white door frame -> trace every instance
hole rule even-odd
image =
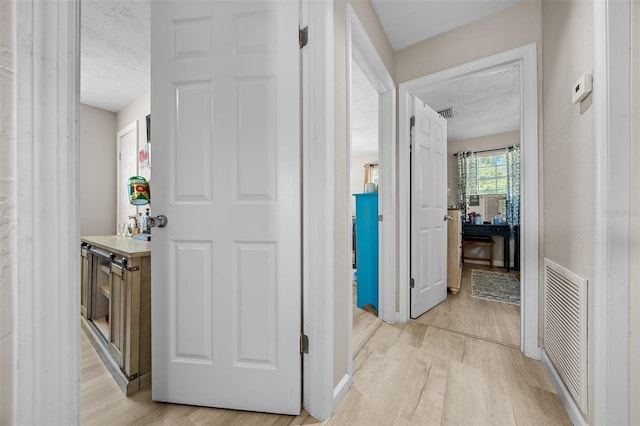
[[[15,107],[17,141],[9,141],[15,148],[16,156],[8,171],[11,178],[3,180],[0,192],[12,186],[18,197],[8,199],[15,209],[3,209],[3,213],[18,214],[17,228],[6,233],[15,232],[15,239],[1,246],[14,254],[14,262],[5,262],[10,274],[1,274],[2,287],[12,287],[13,301],[2,300],[3,308],[13,313],[13,327],[6,336],[3,323],[2,364],[12,362],[14,366],[2,370],[12,375],[7,395],[3,386],[1,406],[3,424],[5,419],[11,424],[80,424],[80,352],[79,317],[80,250],[78,143],[80,40],[80,10],[78,1],[58,2],[14,2],[14,15],[3,19],[3,23],[13,24],[15,49],[5,51],[9,56],[15,51],[15,105],[3,95],[2,102],[10,111]],[[12,357],[5,358],[4,347],[12,347]]]
[[[379,261],[379,283],[378,288],[379,298],[378,317],[387,322],[396,322],[395,298],[396,258],[395,169],[395,107],[396,95],[395,84],[357,15],[351,5],[346,3],[346,104],[346,125],[347,131],[345,151],[347,160],[346,187],[346,206],[351,204],[350,162],[351,154],[351,116],[350,111],[352,70],[353,62],[357,63],[379,94],[378,141],[380,175],[379,188],[379,212],[383,217],[383,221],[379,222],[380,228],[378,245]],[[352,336],[353,328],[353,293],[351,285],[345,285],[347,328],[346,341],[347,371],[334,390],[333,411],[337,408],[351,386],[353,378]],[[351,262],[347,262],[344,274],[346,284],[350,284],[352,280]],[[352,222],[350,215],[346,215],[344,224],[346,236],[352,234]],[[352,239],[347,237],[344,252],[345,258],[350,258],[352,250]]]
[[[334,411],[334,248],[333,242],[334,226],[334,94],[333,4],[331,0],[302,1],[302,27],[308,26],[308,44],[302,51],[302,131],[303,147],[302,151],[303,197],[302,211],[303,219],[303,245],[302,280],[303,332],[309,339],[309,353],[303,355],[303,407],[313,416],[323,421],[328,419]]]
[[[630,92],[631,86],[631,1],[593,1],[594,15],[594,78],[593,91],[595,132],[595,260],[593,291],[593,319],[590,324],[593,328],[592,334],[593,376],[590,399],[593,404],[591,422],[595,424],[629,424],[629,381],[630,257],[630,245],[629,234],[631,213],[629,200],[630,186],[631,130],[630,126],[631,108]]]
[[[518,64],[520,68],[521,82],[520,90],[521,120],[520,141],[522,149],[521,175],[522,179],[521,214],[523,225],[521,229],[522,236],[521,265],[522,294],[521,317],[521,349],[528,357],[539,359],[538,332],[539,246],[539,231],[538,124],[537,62],[536,44],[533,43],[399,84],[399,128],[398,168],[400,172],[398,177],[399,199],[398,217],[399,227],[399,320],[404,322],[409,320],[409,178],[409,140],[410,96],[421,89],[443,84],[488,69],[508,64]]]
[[[370,81],[379,95],[378,140],[380,177],[379,186],[379,212],[383,217],[379,231],[379,300],[378,313],[380,319],[392,323],[397,320],[395,299],[396,285],[396,188],[396,130],[395,125],[396,91],[394,82],[352,6],[346,3],[346,33],[347,97],[347,121],[347,159],[351,159],[351,119],[350,115],[351,93],[352,60],[356,62]],[[348,344],[351,348],[352,289],[348,286],[349,331]],[[347,160],[347,205],[351,205],[350,164]],[[345,224],[348,236],[352,231],[352,221],[347,216]],[[352,282],[351,265],[348,263],[346,271],[347,282]],[[350,257],[352,240],[347,238],[346,256]]]

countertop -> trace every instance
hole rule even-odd
[[[138,240],[131,237],[119,236],[113,235],[115,236],[85,236],[81,237],[81,241],[103,249],[120,253],[129,257],[143,257],[151,255],[151,242]]]

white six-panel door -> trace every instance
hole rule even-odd
[[[447,196],[446,192],[447,182],[447,133],[446,120],[414,95],[412,100],[415,120],[411,135],[412,144],[411,163],[411,276],[412,280],[411,297],[411,317],[416,318],[447,298],[447,273],[446,269],[447,239]]]
[[[161,1],[152,3],[152,75],[153,177],[151,193],[153,215],[167,215],[168,226],[152,229],[152,322],[153,364],[152,392],[153,400],[247,410],[299,414],[301,402],[301,360],[299,342],[301,327],[301,292],[300,97],[298,29],[299,3],[291,1]]]

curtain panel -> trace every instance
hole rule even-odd
[[[507,183],[506,206],[506,215],[507,223],[513,226],[520,224],[520,163],[521,153],[520,146],[507,147],[505,155],[507,166]]]
[[[468,195],[477,195],[477,156],[475,152],[470,151],[466,152],[461,152],[457,153],[458,161],[457,169],[458,173],[458,204],[463,216],[466,217],[467,213],[466,209],[467,199]]]

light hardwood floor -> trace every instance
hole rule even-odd
[[[435,307],[415,320],[421,323],[446,330],[454,331],[459,333],[518,348],[520,347],[520,307],[508,304],[486,300],[471,296],[471,271],[475,269],[506,273],[505,268],[490,268],[484,265],[466,264],[463,269],[460,292],[456,295],[448,293],[446,301]],[[519,272],[511,272],[519,278]]]
[[[386,324],[370,313],[354,307],[354,380],[352,388],[328,424],[333,425],[415,425],[448,424],[499,425],[522,424],[571,424],[540,363],[525,357],[516,349],[413,322],[405,324]],[[81,424],[94,425],[191,425],[197,424],[226,425],[292,425],[321,423],[305,412],[296,417],[188,406],[152,402],[149,387],[128,398],[124,397],[94,351],[86,337],[82,334],[81,396]]]

